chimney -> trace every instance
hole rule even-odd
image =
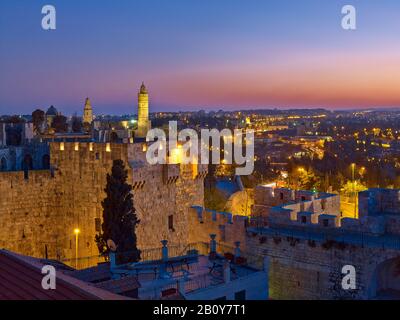
[[[234,256],[235,260],[241,256],[240,241],[236,241],[238,242],[235,242],[235,249]]]
[[[167,267],[168,253],[168,249],[167,245],[168,241],[166,240],[162,240],[161,242],[163,246],[162,249],[162,260],[160,264],[159,271],[159,277],[160,279],[164,279],[168,277],[167,271]]]
[[[168,246],[167,248],[168,241],[166,240],[162,240],[161,242],[163,246],[162,249],[162,258],[163,262],[167,261],[168,259]]]
[[[185,283],[184,279],[180,278],[182,279],[179,279],[177,283],[178,291],[182,296],[185,294]]]
[[[111,251],[109,252],[110,264],[110,272],[112,276],[112,280],[113,279],[118,276],[113,273],[113,271],[117,268],[116,263],[116,256],[115,251]]]

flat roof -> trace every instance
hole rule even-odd
[[[168,286],[168,284],[175,284],[179,279],[184,281],[185,294],[201,289],[219,285],[224,283],[224,265],[227,261],[225,258],[219,255],[217,259],[211,259],[207,256],[202,255],[198,257],[196,262],[174,266],[168,266],[167,264],[166,272],[169,276],[160,279],[156,273],[151,271],[147,273],[139,272],[137,276],[140,283],[143,289],[149,288],[151,292],[151,288],[158,287]],[[247,266],[230,263],[231,279],[233,281],[246,276],[259,272],[261,271]],[[160,267],[160,264],[153,264],[154,268]]]

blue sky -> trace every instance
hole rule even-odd
[[[29,113],[36,107],[46,108],[52,104],[66,113],[81,112],[85,97],[89,96],[97,112],[119,114],[135,112],[137,91],[141,81],[145,81],[151,94],[151,110],[232,109],[274,107],[313,107],[344,108],[400,105],[399,81],[400,61],[399,43],[400,25],[400,2],[393,0],[358,0],[346,1],[305,0],[301,1],[285,0],[141,0],[98,1],[90,0],[37,1],[33,0],[1,0],[0,5],[0,113]],[[344,31],[341,27],[341,7],[346,4],[353,4],[357,10],[357,31]],[[44,31],[41,27],[41,7],[46,4],[55,5],[57,12],[57,31]]]

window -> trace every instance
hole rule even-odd
[[[329,220],[327,219],[323,219],[323,225],[324,227],[328,227],[329,225]]]
[[[168,229],[171,231],[175,231],[173,223],[173,215],[169,215],[168,218]]]
[[[321,202],[321,209],[324,210],[325,210],[326,207],[325,202],[323,199]]]
[[[280,195],[280,199],[283,200],[284,199],[284,195],[281,191]]]
[[[246,290],[241,290],[243,291],[236,292],[235,295],[235,300],[242,300],[240,301],[246,300]]]
[[[307,217],[306,216],[302,216],[301,219],[301,223],[306,224],[307,222]]]

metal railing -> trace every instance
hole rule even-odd
[[[106,262],[105,258],[104,256],[96,255],[97,256],[80,257],[77,259],[73,258],[69,259],[65,259],[61,260],[61,262],[68,266],[78,270],[86,269],[95,266],[99,265],[98,264]]]
[[[172,258],[190,255],[208,255],[209,251],[209,243],[198,242],[185,245],[168,245],[168,258]],[[94,256],[80,257],[77,259],[73,258],[60,260],[65,264],[69,266],[79,270],[95,266],[106,261],[105,257],[100,255],[96,255]],[[140,262],[162,261],[162,247],[158,248],[154,248],[140,249]],[[128,256],[134,251],[129,251],[125,252],[119,252],[117,255],[130,257]]]
[[[168,259],[190,256],[197,256],[199,255],[208,256],[210,252],[210,244],[205,242],[198,242],[185,245],[168,245]],[[62,260],[63,263],[74,268],[79,270],[95,266],[106,261],[105,256],[95,255],[97,256],[92,256],[67,259]],[[157,248],[141,249],[140,262],[162,261],[162,247]],[[240,249],[240,256],[246,259],[246,263],[245,264],[253,268],[262,269],[263,265],[263,257],[259,256],[247,251]],[[235,247],[226,245],[221,243],[217,243],[217,253],[223,256],[228,253],[235,255]],[[129,257],[134,251],[129,251],[127,252],[119,252],[117,255]]]

